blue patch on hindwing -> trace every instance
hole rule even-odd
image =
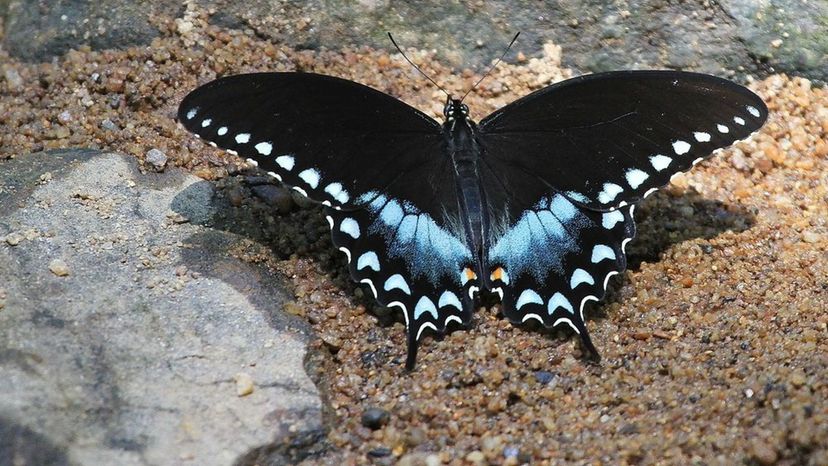
[[[519,219],[494,242],[488,257],[490,264],[502,264],[511,276],[530,275],[539,282],[543,282],[551,270],[563,273],[562,261],[566,254],[579,251],[580,247],[577,240],[580,231],[593,223],[575,205],[562,195],[557,194],[549,198],[543,198],[530,210],[525,211]]]
[[[393,259],[399,258],[405,261],[414,277],[424,277],[437,287],[442,280],[459,283],[459,272],[465,264],[471,261],[471,253],[461,240],[446,229],[438,225],[430,215],[422,212],[410,203],[402,202],[374,192],[363,194],[358,200],[373,214],[373,221],[366,230],[371,234],[381,235],[385,241],[388,256]]]

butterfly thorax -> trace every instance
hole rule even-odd
[[[468,108],[457,99],[449,99],[444,109],[444,114],[446,118],[443,129],[446,140],[446,151],[452,162],[454,168],[460,212],[468,246],[474,253],[477,264],[479,270],[485,270],[486,249],[488,245],[488,229],[489,225],[487,211],[484,207],[486,202],[485,192],[480,180],[479,165],[481,151],[476,139],[476,125],[468,116]]]

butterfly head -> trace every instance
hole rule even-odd
[[[456,120],[463,120],[468,118],[468,108],[461,100],[448,97],[443,112],[446,120],[450,122]]]

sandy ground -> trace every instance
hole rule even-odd
[[[0,159],[52,148],[95,147],[131,154],[143,162],[150,149],[162,150],[172,163],[214,182],[238,209],[248,209],[261,223],[250,227],[256,245],[239,245],[238,256],[271,264],[293,284],[296,298],[285,310],[306,317],[321,337],[308,366],[332,406],[328,456],[307,459],[306,464],[812,464],[828,464],[828,142],[828,91],[802,79],[776,75],[749,85],[765,99],[772,114],[760,133],[700,165],[637,209],[638,237],[628,246],[631,268],[612,283],[608,300],[587,312],[592,338],[604,358],[599,366],[584,361],[576,337],[566,332],[545,333],[512,327],[498,315],[498,305],[480,306],[470,331],[453,333],[440,340],[425,339],[414,374],[404,372],[404,328],[397,313],[374,307],[348,279],[343,258],[332,248],[320,210],[312,206],[283,204],[279,213],[252,192],[256,172],[239,159],[208,146],[179,128],[173,118],[181,97],[193,88],[222,74],[270,70],[316,71],[352,79],[388,92],[437,117],[443,97],[398,56],[370,50],[299,52],[259,41],[251,34],[205,26],[204,17],[193,15],[183,20],[157,19],[165,34],[150,47],[107,52],[76,51],[51,64],[21,64],[0,53]],[[501,66],[467,101],[476,119],[531,90],[571,75],[559,67],[560,50],[550,45],[543,60],[519,58]],[[473,72],[454,73],[426,52],[411,51],[412,58],[450,90],[464,89],[477,79]],[[361,417],[372,408],[381,410],[373,431]]]

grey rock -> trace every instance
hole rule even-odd
[[[168,159],[165,153],[158,149],[153,148],[146,153],[145,157],[145,161],[157,171],[159,172],[163,171],[166,166]]]
[[[174,17],[180,16],[184,10],[183,3],[171,0],[154,0],[145,2],[110,0],[76,0],[68,2],[45,2],[25,0],[11,0],[7,5],[4,42],[7,50],[14,56],[31,61],[47,61],[81,45],[90,45],[93,49],[120,48],[136,45],[148,45],[154,37],[159,37],[159,31],[150,21],[154,16],[163,15]]]
[[[227,251],[241,240],[238,235],[205,226],[226,206],[218,204],[211,184],[175,169],[141,175],[133,158],[81,150],[69,150],[26,155],[0,163],[0,236],[19,231],[26,238],[16,246],[0,243],[0,280],[5,298],[0,320],[0,464],[153,465],[183,464],[227,465],[253,458],[284,464],[325,448],[322,403],[304,368],[309,332],[307,324],[280,311],[287,294],[268,269],[236,260]],[[251,375],[255,388],[249,395],[238,397],[234,377],[241,372]],[[58,278],[47,266],[56,257],[66,262],[72,273]],[[174,216],[185,216],[190,222],[173,222]],[[39,176],[51,172],[51,179],[44,183]]]
[[[483,68],[498,56],[516,30],[524,33],[514,49],[530,56],[540,56],[544,43],[553,42],[563,47],[563,64],[581,73],[636,68],[677,68],[738,77],[746,73],[761,76],[774,72],[787,72],[815,79],[828,80],[828,1],[777,0],[770,2],[739,0],[670,2],[665,0],[577,1],[493,0],[485,2],[393,2],[386,0],[343,1],[311,0],[305,2],[258,0],[239,2],[228,0],[195,0],[192,4],[212,12],[210,21],[223,27],[254,30],[258,36],[296,48],[339,49],[346,45],[393,49],[385,33],[391,31],[402,46],[436,50],[442,59],[457,67]],[[148,19],[153,15],[183,16],[183,5],[169,0],[155,0],[148,2],[117,2],[112,0],[39,3],[16,0],[10,3],[7,19],[6,47],[12,55],[31,60],[43,60],[85,43],[97,48],[147,43],[158,34]]]

